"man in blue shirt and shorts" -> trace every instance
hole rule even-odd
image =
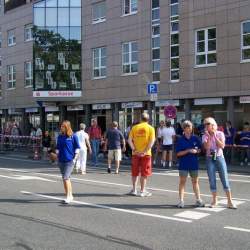
[[[188,173],[192,180],[192,184],[194,193],[196,198],[195,206],[200,207],[204,207],[205,205],[200,197],[200,192],[198,178],[198,168],[199,170],[198,155],[201,150],[201,142],[199,138],[193,134],[193,124],[187,120],[182,123],[182,126],[184,133],[182,137],[180,137],[177,143],[176,148],[177,157],[179,158],[179,195],[180,201],[177,206],[179,208],[184,208],[184,190]]]

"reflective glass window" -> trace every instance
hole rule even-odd
[[[69,1],[71,0],[59,0],[58,3],[58,7],[69,7]]]
[[[73,7],[81,7],[81,0],[70,0],[70,6]]]
[[[70,11],[70,26],[81,26],[81,9],[79,8],[71,8]]]
[[[39,26],[45,26],[45,8],[34,8],[34,25]]]
[[[57,8],[46,8],[46,26],[57,26]]]
[[[67,40],[69,40],[69,27],[58,27],[58,34],[63,38]]]
[[[57,7],[57,0],[46,0],[46,7]],[[58,1],[60,2],[61,0]]]
[[[70,27],[70,39],[75,40],[76,40],[80,41],[81,39],[81,27]]]
[[[58,26],[69,26],[69,8],[58,8]]]

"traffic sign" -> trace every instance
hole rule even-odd
[[[150,94],[157,94],[158,92],[158,88],[157,84],[153,83],[148,83],[147,88],[147,93]]]
[[[165,106],[164,110],[164,114],[166,118],[175,119],[177,114],[177,110],[175,106],[171,105],[166,105],[168,106]]]
[[[156,93],[152,93],[154,94],[150,94],[150,101],[157,101],[158,99],[158,94]]]

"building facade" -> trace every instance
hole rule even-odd
[[[0,103],[0,116],[2,125],[11,119],[21,123],[24,128],[28,122],[50,130],[56,128],[60,120],[67,118],[73,123],[74,129],[82,120],[88,124],[92,117],[97,117],[104,131],[113,119],[118,120],[122,130],[140,117],[141,112],[147,110],[150,114],[154,125],[164,118],[164,106],[173,104],[177,109],[177,121],[187,118],[198,124],[204,116],[213,115],[220,124],[230,119],[236,127],[240,127],[243,123],[250,120],[250,0],[191,0],[121,0],[117,1],[107,0],[68,0],[14,1],[1,1],[0,31],[1,35],[1,47],[0,52],[1,64]],[[148,83],[157,84],[157,94],[148,94]]]

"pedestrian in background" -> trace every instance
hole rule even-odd
[[[172,161],[173,159],[173,150],[175,138],[176,134],[174,129],[171,125],[171,122],[169,121],[166,122],[166,127],[163,128],[160,133],[162,140],[162,166],[163,168],[167,167],[171,168],[173,163]],[[168,157],[167,159],[167,155],[168,153]],[[167,165],[167,161],[168,159],[168,163]]]
[[[157,140],[156,141],[156,149],[154,157],[153,165],[156,165],[157,164],[157,160],[159,156],[162,151],[162,145],[161,132],[165,126],[165,122],[162,120],[161,122],[160,120],[160,125],[157,129],[156,136]]]
[[[225,124],[224,130],[225,138],[225,145],[224,152],[226,163],[229,164],[231,163],[232,155],[232,149],[234,142],[234,141],[236,134],[236,129],[232,127],[231,121],[227,121]]]
[[[80,147],[80,150],[78,159],[76,163],[76,167],[77,173],[79,169],[81,172],[81,174],[86,174],[87,153],[87,150],[89,150],[89,153],[92,154],[92,152],[89,140],[89,135],[84,131],[86,127],[87,126],[83,123],[82,122],[79,126],[80,129],[76,134],[78,138]]]
[[[98,162],[98,155],[99,153],[101,140],[102,136],[102,132],[100,127],[98,126],[97,121],[96,119],[92,119],[91,122],[91,126],[88,131],[90,141],[92,152],[92,164],[95,166],[97,166]]]
[[[182,123],[182,127],[184,134],[178,139],[176,147],[177,156],[179,159],[179,198],[180,200],[177,206],[179,208],[184,208],[184,191],[187,178],[188,174],[190,175],[192,182],[193,189],[196,199],[195,206],[200,207],[204,207],[205,205],[201,199],[200,194],[198,175],[199,164],[198,159],[198,155],[201,151],[201,142],[198,136],[193,135],[193,124],[188,119]]]
[[[137,190],[136,188],[139,174],[141,175],[140,180],[141,187],[140,192],[140,197],[147,197],[153,195],[146,190],[146,184],[148,177],[152,175],[151,149],[155,141],[155,131],[153,127],[148,124],[149,120],[149,116],[146,112],[142,114],[141,122],[137,125],[133,126],[130,132],[128,141],[130,146],[132,150],[132,162],[131,167],[133,188],[129,194],[132,195],[137,195]]]
[[[226,162],[224,158],[223,151],[225,144],[225,137],[223,132],[217,130],[217,124],[214,118],[209,117],[204,120],[205,132],[203,136],[202,135],[202,140],[204,147],[206,151],[206,164],[209,181],[210,185],[210,189],[212,194],[212,198],[211,207],[215,207],[217,204],[217,198],[216,175],[216,171],[218,168],[219,175],[225,192],[228,200],[227,207],[231,209],[236,209],[237,207],[233,204],[231,191],[229,183],[227,168]]]
[[[113,158],[115,161],[115,173],[117,174],[119,173],[120,163],[122,159],[122,149],[124,153],[126,150],[126,144],[125,139],[122,133],[118,128],[118,123],[115,121],[113,121],[112,126],[107,132],[106,137],[106,148],[108,151],[108,167],[107,172],[110,173],[111,173],[111,166]]]
[[[250,129],[249,124],[245,123],[243,127],[243,131],[240,132],[239,135],[240,154],[240,165],[243,166],[245,162],[249,167],[250,163]]]
[[[69,121],[66,120],[62,122],[60,130],[60,135],[58,136],[57,143],[57,148],[56,152],[58,156],[58,162],[63,181],[63,182],[66,198],[63,202],[68,205],[72,200],[73,202],[72,187],[70,177],[79,154],[80,148],[78,138],[73,132],[71,128],[71,125]]]
[[[43,153],[43,158],[46,159],[48,158],[48,153],[50,152],[51,148],[51,136],[49,135],[49,131],[45,131],[44,135],[42,139]]]

